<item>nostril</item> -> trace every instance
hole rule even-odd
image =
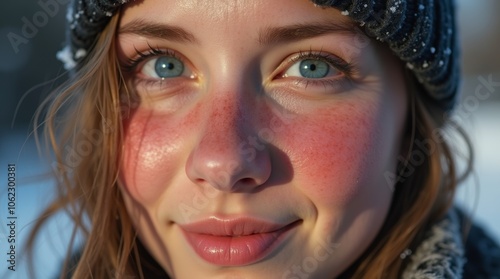
[[[255,180],[252,178],[241,178],[239,182],[244,185],[247,185],[255,183]]]
[[[194,179],[193,181],[198,184],[201,184],[205,182],[205,180],[200,178],[196,178],[198,179]]]
[[[214,139],[208,138],[209,134],[201,140],[188,157],[185,168],[186,173],[190,180],[199,185],[209,185],[222,191],[232,192],[243,191],[248,191],[266,182],[271,172],[271,164],[270,155],[267,149],[259,150],[252,161],[247,161],[231,141],[224,140],[225,149],[214,148],[212,141]]]

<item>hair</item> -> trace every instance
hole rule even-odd
[[[122,149],[121,145],[123,134],[122,120],[126,117],[134,98],[133,93],[128,91],[118,63],[116,45],[116,29],[118,25],[119,15],[115,15],[99,37],[93,49],[82,63],[80,69],[64,84],[47,98],[37,112],[36,123],[43,117],[45,140],[54,157],[54,173],[57,178],[57,198],[43,211],[31,232],[27,245],[30,258],[37,235],[50,216],[63,209],[74,222],[73,234],[68,247],[66,260],[60,278],[107,278],[145,278],[157,274],[166,275],[141,244],[125,207],[118,184],[118,173]],[[457,185],[471,170],[472,154],[469,140],[462,129],[447,118],[447,114],[425,95],[424,90],[408,70],[405,77],[409,96],[408,111],[402,155],[406,159],[398,164],[397,173],[388,177],[396,181],[391,208],[379,233],[371,245],[351,267],[342,274],[351,278],[398,278],[406,262],[399,257],[404,249],[415,247],[422,239],[424,230],[445,214],[452,204]],[[471,157],[466,158],[467,166],[462,176],[458,175],[452,148],[445,137],[446,127],[456,131],[466,144]],[[71,258],[75,242],[75,235],[81,231],[84,236],[84,246],[77,260]],[[418,152],[425,154],[419,162],[411,158]],[[416,140],[427,143],[427,151],[416,145]],[[67,145],[78,153],[77,160],[68,151]]]

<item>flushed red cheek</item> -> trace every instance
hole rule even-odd
[[[176,162],[178,162],[178,151],[180,147],[179,136],[179,129],[174,129],[174,124],[167,121],[162,117],[154,116],[151,112],[137,111],[127,122],[124,138],[124,155],[121,170],[121,177],[129,194],[135,199],[144,202],[154,202],[162,193],[173,178],[176,170]]]
[[[309,195],[327,204],[345,205],[360,193],[362,185],[375,174],[373,161],[378,140],[377,121],[371,112],[361,113],[346,109],[339,109],[334,112],[319,113],[315,115],[296,123],[297,127],[291,127],[286,131],[294,134],[288,136],[291,145],[290,158],[295,166],[294,175],[297,180],[297,185]]]

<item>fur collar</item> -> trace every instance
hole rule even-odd
[[[461,279],[465,262],[465,250],[460,229],[460,219],[455,209],[451,209],[444,219],[432,226],[425,238],[413,253],[409,249],[402,253],[401,257],[404,258],[410,255],[409,262],[402,275],[402,279]]]

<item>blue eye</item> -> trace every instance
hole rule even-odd
[[[160,79],[173,78],[185,75],[185,70],[184,63],[176,57],[170,56],[161,56],[151,60],[145,63],[141,71],[145,75],[154,78]]]
[[[318,79],[326,77],[334,71],[328,62],[317,59],[304,59],[298,61],[291,66],[284,74],[285,77],[296,76],[305,78]]]

